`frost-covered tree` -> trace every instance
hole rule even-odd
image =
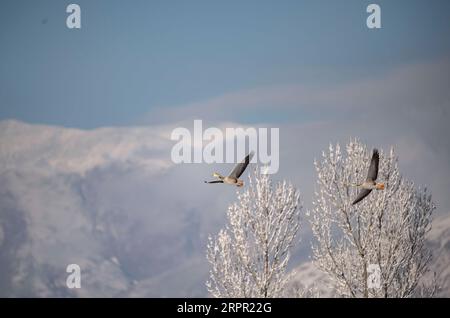
[[[399,172],[398,161],[392,148],[389,153],[380,152],[378,180],[386,185],[384,190],[374,191],[358,204],[351,205],[359,190],[352,185],[365,181],[372,152],[359,142],[355,140],[347,145],[345,155],[338,144],[335,148],[330,145],[328,153],[323,153],[321,162],[315,162],[318,180],[312,210],[308,212],[316,241],[313,245],[313,255],[316,265],[328,274],[338,294],[345,297],[413,297],[426,290],[429,296],[435,288],[423,289],[419,281],[428,270],[430,254],[425,245],[425,237],[431,226],[431,216],[435,206],[426,189],[416,188],[413,183],[402,178]]]
[[[207,258],[211,265],[210,278],[206,286],[213,297],[283,297],[284,288],[289,278],[286,268],[290,256],[289,252],[294,243],[299,228],[300,202],[299,192],[291,185],[286,182],[280,182],[274,186],[269,175],[261,174],[255,169],[254,177],[249,177],[249,183],[246,190],[242,193],[238,193],[238,201],[229,206],[227,214],[228,220],[227,226],[219,232],[217,237],[210,237],[207,249]]]

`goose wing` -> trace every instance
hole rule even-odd
[[[254,154],[253,150],[252,152],[247,155],[242,162],[236,165],[230,174],[229,177],[238,178],[242,175],[245,170],[250,162]]]
[[[352,205],[353,205],[359,202],[364,199],[367,195],[369,195],[372,190],[370,189],[362,189],[358,194],[356,198],[352,203]]]
[[[374,181],[377,179],[379,166],[379,153],[377,149],[374,149],[367,177],[367,181]]]

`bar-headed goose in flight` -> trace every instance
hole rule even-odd
[[[230,176],[223,176],[218,173],[214,173],[212,177],[218,178],[218,180],[212,181],[205,181],[205,183],[224,183],[228,184],[235,185],[238,187],[242,187],[244,184],[243,180],[238,179],[243,173],[246,169],[252,158],[254,154],[253,150],[251,153],[247,155],[243,161],[237,164],[229,175]]]
[[[385,186],[383,183],[377,183],[376,180],[378,175],[379,163],[379,153],[377,149],[374,149],[367,177],[364,182],[360,184],[356,184],[356,186],[361,188],[361,189],[356,198],[353,202],[352,205],[356,204],[362,200],[367,196],[368,196],[373,189],[380,190],[384,190]]]

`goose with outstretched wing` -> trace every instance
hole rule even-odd
[[[209,181],[203,181],[206,183],[223,183],[227,184],[236,185],[237,187],[241,187],[244,185],[244,181],[238,178],[243,174],[250,162],[254,154],[253,150],[252,152],[245,157],[243,161],[237,164],[228,176],[225,176],[225,177],[218,173],[214,173],[213,176],[219,180]]]
[[[376,189],[377,190],[384,190],[385,186],[383,183],[377,183],[376,180],[378,176],[379,164],[379,153],[377,149],[374,149],[367,177],[364,182],[360,184],[356,184],[357,187],[361,188],[361,189],[354,201],[353,200],[352,205],[353,205],[361,201],[370,194],[372,190]]]

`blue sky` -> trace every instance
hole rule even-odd
[[[14,1],[1,1],[0,9],[0,120],[12,118],[34,123],[41,123],[83,128],[140,123],[155,108],[167,108],[204,100],[232,92],[267,86],[292,84],[325,85],[370,78],[399,66],[437,59],[449,54],[450,8],[449,1],[236,1],[75,1],[82,9],[82,30],[70,30],[65,26],[67,1]],[[377,2],[382,8],[382,30],[368,30],[365,24],[367,4]],[[269,120],[277,121],[280,117],[272,112],[262,112],[254,121]]]

